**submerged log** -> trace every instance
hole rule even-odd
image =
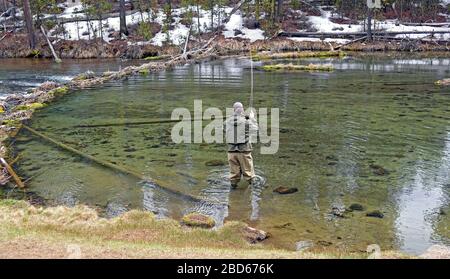
[[[25,185],[20,178],[15,172],[13,169],[7,162],[4,158],[0,158],[0,162],[6,169],[11,176],[12,177],[19,188],[24,189],[25,187]]]
[[[123,126],[144,125],[160,124],[171,123],[176,123],[184,121],[194,122],[197,121],[211,121],[215,119],[196,119],[192,118],[194,119],[174,119],[176,120],[170,119],[153,120],[143,121],[129,121],[113,123],[88,124],[76,125],[75,128],[91,128],[104,127]],[[220,119],[224,120],[228,117],[223,117]]]
[[[34,129],[23,124],[22,127],[30,132],[35,135],[59,147],[60,148],[70,152],[81,157],[89,160],[109,169],[117,171],[134,177],[140,180],[151,183],[153,187],[154,186],[158,188],[174,195],[182,198],[188,200],[196,202],[206,202],[214,204],[217,204],[217,202],[212,201],[181,192],[177,190],[164,186],[162,186],[154,180],[144,176],[142,173],[117,165],[111,163],[97,158],[93,156],[86,154],[78,150],[56,140],[51,138],[44,134],[35,130]]]

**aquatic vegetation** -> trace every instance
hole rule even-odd
[[[166,59],[170,57],[171,56],[165,55],[161,55],[163,56],[149,56],[144,58],[144,60],[149,61],[157,61]]]
[[[38,103],[32,103],[28,104],[20,105],[15,108],[16,111],[36,110],[40,109],[46,106],[45,104],[36,102]]]
[[[59,87],[52,90],[48,92],[49,95],[53,97],[56,97],[64,95],[68,93],[69,89],[67,86],[61,86],[63,87]]]
[[[333,68],[334,69],[332,65],[320,65],[314,64],[304,65],[284,64],[277,64],[273,65],[265,65],[261,68],[265,71],[333,71]]]
[[[16,120],[8,119],[7,120],[3,120],[3,125],[6,125],[8,127],[17,127],[21,125],[21,121],[20,120]]]
[[[145,68],[140,70],[139,69],[139,73],[142,75],[148,75],[150,72],[150,70]]]
[[[288,52],[276,53],[258,54],[251,56],[254,61],[264,60],[279,59],[288,59],[309,58],[319,58],[338,57],[342,58],[346,56],[346,53],[341,51],[328,51],[316,52],[306,51],[303,51],[299,52]]]

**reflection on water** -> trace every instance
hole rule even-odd
[[[353,251],[365,251],[367,245],[376,243],[386,250],[399,248],[419,254],[433,243],[450,244],[446,229],[450,221],[448,215],[436,215],[440,208],[448,208],[450,108],[450,93],[447,88],[433,86],[434,81],[449,75],[448,59],[347,59],[301,60],[293,63],[332,63],[337,70],[329,73],[269,73],[255,71],[255,107],[280,108],[280,151],[274,155],[259,155],[260,146],[255,146],[254,158],[259,179],[254,188],[244,184],[236,190],[230,191],[226,162],[226,146],[221,144],[174,144],[170,139],[172,124],[83,128],[75,127],[82,124],[165,119],[170,116],[173,109],[183,107],[192,110],[195,99],[201,99],[205,109],[210,106],[224,109],[237,101],[247,102],[249,98],[250,64],[247,59],[232,59],[179,67],[174,70],[142,76],[65,96],[52,105],[36,113],[31,126],[85,153],[131,169],[176,190],[205,198],[206,202],[196,202],[171,195],[150,184],[98,166],[57,149],[23,131],[15,138],[15,152],[21,154],[18,169],[23,178],[33,177],[28,186],[38,194],[64,204],[87,203],[106,208],[107,215],[114,216],[126,210],[139,208],[154,212],[160,217],[180,218],[183,214],[195,211],[212,216],[220,227],[226,220],[242,220],[270,232],[273,236],[266,243],[292,250],[298,241],[311,240],[319,247],[324,246]],[[298,192],[291,195],[278,195],[272,191],[281,186],[298,188]],[[362,205],[364,210],[338,214],[354,203]],[[366,217],[367,212],[379,210],[385,218]],[[212,167],[207,163],[212,160],[219,161],[219,167]]]
[[[440,241],[434,239],[434,223],[438,216],[440,208],[448,203],[448,196],[446,199],[444,193],[444,188],[450,180],[450,132],[448,132],[445,142],[445,146],[442,152],[442,157],[440,161],[433,162],[431,168],[436,168],[435,172],[426,171],[430,168],[423,165],[428,164],[422,160],[418,161],[414,168],[415,175],[413,181],[404,187],[400,194],[398,203],[399,213],[396,223],[398,234],[402,242],[402,246],[404,250],[409,252],[420,251],[424,251],[434,243]]]

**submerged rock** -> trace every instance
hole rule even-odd
[[[263,241],[268,238],[269,238],[269,234],[267,232],[260,230],[248,226],[243,229],[244,238],[245,237],[250,243],[254,244]]]
[[[349,208],[352,211],[364,211],[365,209],[363,205],[356,203],[352,204],[351,204]]]
[[[313,247],[314,245],[313,241],[309,240],[304,240],[306,241],[300,241],[296,243],[296,251],[304,251],[308,249]]]
[[[373,210],[375,211],[371,211],[366,214],[367,217],[382,218],[384,218],[384,214],[381,211],[377,210]]]
[[[212,167],[219,166],[224,166],[225,164],[226,163],[220,160],[212,160],[205,163],[206,166],[214,166]]]
[[[389,174],[389,171],[382,167],[383,166],[375,165],[370,165],[371,170],[372,169],[374,174],[380,176],[384,176]]]
[[[215,222],[213,218],[212,217],[197,213],[192,213],[185,215],[182,219],[182,223],[187,226],[193,227],[206,228],[212,228],[215,226]]]
[[[290,188],[282,186],[277,188],[273,191],[273,192],[281,194],[292,194],[298,192],[298,189],[296,188]]]

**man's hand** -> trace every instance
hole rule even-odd
[[[254,119],[255,117],[254,109],[252,108],[250,109],[249,118]]]

